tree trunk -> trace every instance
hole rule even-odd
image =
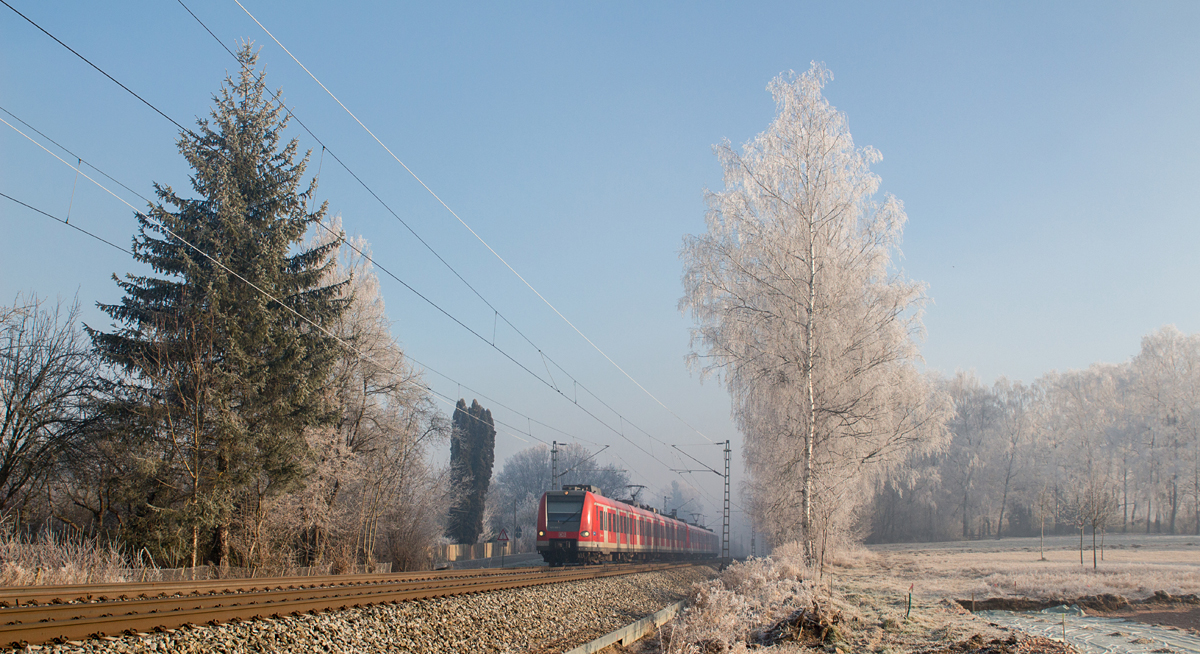
[[[969,540],[970,536],[969,531],[969,516],[968,512],[969,502],[969,490],[964,492],[962,510],[963,515],[962,520],[962,535],[965,540]]]
[[[1040,560],[1045,560],[1044,553],[1044,535],[1045,515],[1042,511],[1041,520],[1041,528],[1039,540],[1039,544]]]
[[[1002,496],[1002,501],[998,518],[995,539],[999,540],[1001,539],[1003,522],[1011,476],[1011,461],[1010,459],[1009,473],[1006,477],[1005,484]]]
[[[1093,552],[1093,566],[1094,572],[1097,568],[1097,553],[1096,530],[1096,524],[1093,523],[1093,540],[1092,546]]]
[[[226,523],[219,526],[217,534],[218,544],[218,559],[217,563],[224,573],[229,567],[230,540],[230,524]],[[221,579],[227,577],[227,574],[220,574]]]
[[[1128,492],[1128,466],[1123,455],[1123,468],[1122,473],[1123,477],[1122,488],[1122,502],[1123,514],[1122,533],[1126,532],[1129,519]]]
[[[191,565],[190,567],[194,569],[197,565],[198,561],[198,544],[199,524],[194,523],[192,529],[191,558]]]
[[[1170,485],[1169,500],[1170,505],[1169,522],[1169,530],[1171,534],[1176,534],[1176,520],[1178,509],[1178,487],[1177,480],[1178,476],[1177,473],[1172,476],[1172,480]]]
[[[803,506],[802,529],[804,536],[806,563],[813,564],[815,545],[812,532],[812,473],[816,424],[816,409],[814,380],[815,356],[815,327],[816,285],[817,270],[815,260],[815,224],[809,219],[808,224],[809,235],[808,244],[809,283],[808,290],[806,324],[806,340],[807,358],[805,368],[807,397],[808,401],[808,421],[805,442],[802,501]]]

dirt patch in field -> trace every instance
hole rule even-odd
[[[965,640],[929,649],[918,650],[917,654],[1076,654],[1076,650],[1060,642],[1040,637],[1026,637],[1012,636],[1005,639],[994,639],[987,641],[978,634]]]
[[[1200,635],[1200,597],[1194,594],[1173,596],[1163,591],[1156,591],[1152,596],[1138,600],[1130,600],[1120,595],[1107,594],[1069,599],[989,598],[981,600],[956,600],[958,604],[969,611],[1001,610],[1019,612],[1031,612],[1064,605],[1082,607],[1088,614],[1124,619],[1154,625],[1186,630]]]
[[[1110,612],[1096,612],[1099,616],[1114,617],[1149,624],[1176,628],[1185,630],[1200,635],[1200,607],[1194,606],[1162,606],[1160,607],[1143,607],[1135,609]]]

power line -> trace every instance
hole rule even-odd
[[[1,106],[0,110],[18,122],[78,160],[81,164],[85,164],[111,181],[150,204],[150,200],[121,182],[113,178],[106,173],[59,143]]]
[[[71,224],[65,220],[30,205],[0,191],[0,196],[25,207],[46,217],[50,218],[103,243],[132,256],[132,252],[76,225]],[[533,420],[524,414],[484,395],[475,391],[464,385],[458,384],[462,387],[493,404],[501,407],[522,417]],[[416,384],[421,388],[432,395],[448,403],[452,406],[456,406],[455,401],[453,398],[437,391],[426,385]],[[530,433],[522,432],[519,428],[494,418],[493,421],[506,427],[516,432],[527,436],[545,444],[549,444]],[[446,378],[453,383],[459,383],[454,380],[421,363],[405,353],[405,358],[419,366],[433,373]],[[523,442],[528,442],[527,440],[509,432],[503,432]],[[29,125],[1,107],[0,106],[1,110],[28,126]],[[91,167],[110,179],[114,179],[93,166]],[[66,148],[46,137],[50,141],[62,149],[67,150]],[[575,438],[571,434],[555,429],[570,438]],[[382,364],[371,360],[373,363],[382,368],[387,368]],[[354,350],[355,354],[362,356],[361,352]],[[46,136],[39,131],[39,135]],[[543,425],[553,429],[549,425]],[[77,173],[82,172],[76,169]],[[5,122],[1,118],[0,122]],[[117,183],[121,184],[115,180],[112,180]]]
[[[709,442],[713,441],[675,412],[628,373],[576,326],[494,249],[405,163],[385,144],[339,99],[269,30],[238,0],[233,1],[298,65],[357,123],[416,181],[489,251],[557,315],[594,349],[627,378],[652,399],[682,423]]]
[[[175,125],[182,131],[189,131],[136,93],[114,78],[98,66],[63,42],[16,9],[5,0],[0,0],[0,2],[40,31],[75,55],[103,75],[139,100],[148,107]]]
[[[405,221],[394,211],[360,178],[318,137],[315,134],[294,112],[290,107],[288,107],[279,99],[278,94],[272,94],[282,107],[288,113],[289,117],[294,118],[307,133],[322,146],[323,152],[327,152],[361,185],[390,213],[421,243],[487,306],[491,309],[498,318],[502,319],[544,359],[550,361],[557,368],[569,377],[575,385],[583,388],[586,393],[591,396],[603,406],[616,415],[624,422],[628,423],[653,441],[657,441],[664,445],[669,445],[664,441],[657,438],[628,419],[585,386],[550,357],[531,340],[493,305],[456,270]],[[624,435],[623,431],[619,431],[599,418],[599,417],[578,403],[578,399],[568,398],[565,393],[552,382],[548,383],[538,375],[506,353],[495,346],[494,341],[489,341],[480,334],[446,312],[439,307],[436,308],[442,312],[473,334],[499,351],[527,372],[549,387],[563,397],[574,404],[588,415],[654,460],[668,469],[672,469],[669,465],[659,459],[651,452],[647,451],[636,443]],[[181,0],[176,0],[188,13],[213,39],[217,41],[218,45],[232,57],[260,83],[262,83],[262,77],[248,70],[234,52],[220,40],[210,28]],[[437,306],[419,293],[393,275],[385,267],[376,265],[382,270],[394,279],[395,279],[431,304]],[[377,142],[387,150],[386,146],[377,138],[355,116],[355,120],[359,122]],[[353,113],[338,101],[336,97],[326,89],[325,90],[353,117]],[[276,40],[277,44],[287,52],[286,48]],[[319,84],[321,83],[313,75],[313,79]],[[449,207],[443,202],[442,203],[449,211]],[[426,186],[430,193],[434,192]],[[304,67],[297,59],[297,63]],[[395,158],[389,149],[388,152]],[[400,162],[403,167],[404,162]],[[360,252],[362,256],[366,255]],[[291,57],[295,60],[295,56]],[[265,27],[262,28],[267,31]],[[287,53],[291,56],[290,52]],[[441,202],[440,198],[437,199]]]
[[[113,191],[48,149],[1,117],[0,121],[55,158],[131,209],[139,216],[158,225],[164,233],[195,251],[203,257],[262,295],[334,340],[345,349],[382,370],[391,370],[388,365],[363,352],[326,328],[284,303],[279,299],[239,274],[220,261],[177,234],[164,224],[149,217]],[[400,381],[411,384],[441,398],[454,402],[451,398],[408,376]],[[70,226],[67,222],[35,208],[8,195],[0,193],[4,197]],[[132,253],[88,231],[75,227],[78,231],[132,255]],[[453,380],[449,377],[422,364],[406,354],[405,358],[428,370],[447,379]],[[517,431],[513,426],[500,423]]]
[[[151,201],[146,198],[93,164],[87,162],[70,150],[30,124],[0,105],[0,110],[24,126],[77,159],[81,165],[85,163],[91,168],[111,181],[132,193],[148,203]],[[57,221],[71,228],[132,256],[132,252],[76,225],[72,225],[68,221],[41,210],[4,193],[0,193],[0,196],[4,197],[31,210]],[[421,367],[456,384],[493,404],[532,421],[532,419],[521,412],[510,407],[448,377],[428,366],[405,354],[406,358]],[[494,418],[494,421],[507,427],[518,433],[524,434],[540,442],[548,444],[543,440]],[[455,405],[454,399],[426,387],[425,389],[440,399],[449,402],[451,406]],[[360,250],[348,242],[343,243],[381,269],[387,271]],[[535,421],[570,438],[575,439],[571,434],[540,422]],[[513,434],[507,434],[524,442],[528,441]],[[320,224],[323,229],[330,230],[326,225]],[[396,280],[407,287],[405,283],[397,278]],[[420,296],[418,292],[410,288],[413,292]],[[21,134],[28,139],[27,135]]]
[[[59,222],[66,226],[71,228],[127,254],[132,255],[132,252],[76,225],[71,224],[65,220],[30,205],[0,191],[0,196],[25,207],[35,212]]]
[[[491,310],[497,318],[502,320],[511,328],[528,344],[532,347],[543,360],[544,364],[547,360],[567,376],[578,388],[582,388],[585,392],[624,422],[626,422],[650,439],[665,445],[670,444],[654,436],[631,421],[580,382],[564,368],[548,355],[539,347],[489,301],[469,282],[439,253],[388,205],[382,199],[376,192],[372,189],[355,173],[349,168],[347,164],[330,149],[327,144],[318,137],[279,97],[277,93],[273,93],[267,90],[288,114],[290,118],[294,118],[297,122],[322,148],[323,153],[328,152],[340,166],[341,166],[394,217],[428,250],[456,277],[477,297]],[[547,372],[552,381],[548,382],[503,350],[495,346],[494,339],[490,341],[477,332],[446,312],[413,289],[404,282],[395,277],[383,267],[375,264],[382,270],[394,279],[399,282],[425,300],[481,340],[491,346],[544,384],[563,397],[574,404],[578,405],[578,397],[573,398],[567,397],[566,393],[553,381],[553,375],[550,373],[547,365]],[[241,65],[246,68],[234,52],[223,42],[216,35],[182,0],[177,0],[178,4],[184,8],[187,12],[218,44],[218,45]],[[624,438],[624,435],[602,421],[597,417],[585,410],[590,415],[598,420],[606,427]],[[261,83],[262,77],[247,69],[250,74],[255,77],[257,81]],[[370,134],[374,137],[374,133]],[[381,141],[379,145],[383,145]],[[404,165],[402,161],[400,165]],[[446,203],[442,203],[444,207]]]
[[[405,282],[397,277],[384,267],[376,262],[363,251],[347,241],[343,240],[342,242],[365,259],[370,262],[396,281],[403,285],[409,290],[454,321],[461,325],[466,329],[481,338],[478,334],[465,325],[460,321]],[[484,399],[495,405],[500,406],[522,417],[532,420],[529,416],[485,395],[439,372],[435,369],[422,363],[414,358],[406,354],[406,358],[429,371],[454,383],[474,393],[479,397]],[[86,163],[78,155],[41,131],[31,125],[5,108],[0,105],[0,110],[12,118],[40,136],[77,159],[81,163]],[[122,251],[132,255],[129,251],[89,232],[71,224],[67,221],[35,208],[10,196],[5,197],[66,225],[104,242]],[[89,162],[88,166],[111,181],[134,194],[149,204],[149,200],[126,185]],[[575,439],[573,435],[545,424],[538,421],[540,424],[559,432],[570,438]],[[429,389],[427,389],[441,397],[450,401],[452,407],[455,401],[447,396],[443,396]],[[5,121],[3,121],[23,136],[32,141],[29,136],[21,132]],[[322,223],[318,223],[320,227],[331,233],[332,229]],[[524,434],[535,440],[545,443],[545,441],[536,437],[531,434]],[[506,425],[519,433],[526,433],[513,426]],[[512,357],[499,348],[495,348],[512,360]],[[80,171],[76,168],[77,173]],[[535,373],[534,377],[538,377]]]
[[[105,239],[91,232],[71,224],[65,220],[30,205],[5,193],[0,192],[0,196],[12,201],[46,217],[50,218],[64,225],[82,233],[92,238],[108,245],[124,253],[132,256],[132,252]],[[418,384],[422,389],[434,396],[448,403],[452,406],[457,406],[454,399],[427,386]],[[494,423],[500,424],[518,433],[528,436],[545,444],[549,444],[543,440],[534,436],[530,433],[523,432],[518,428],[497,419],[493,419]],[[496,405],[500,406],[521,416],[526,417],[521,413],[480,394],[476,393],[479,396]],[[421,364],[405,354],[405,358],[428,370],[428,367]],[[503,432],[523,442],[530,442],[525,439],[508,432]],[[354,353],[361,356],[361,352],[355,351]],[[569,434],[563,432],[566,436],[574,438]],[[474,420],[476,416],[471,416]],[[383,366],[377,363],[377,365]]]
[[[124,90],[132,95],[141,102],[146,105],[165,118],[183,132],[197,138],[194,132],[185,128],[179,123],[160,110],[148,101],[117,80],[112,76],[82,55],[70,47],[36,23],[15,9],[4,0],[0,0],[0,3],[2,3],[36,28],[48,36],[89,65],[90,66],[102,74],[111,81],[115,83]],[[522,365],[506,353],[504,353],[506,357],[508,357],[536,378],[537,378],[551,388],[557,391],[561,395],[589,416],[619,436],[640,451],[645,454],[668,470],[672,467],[657,457],[651,452],[647,451],[639,445],[627,437],[623,432],[618,430],[607,423],[594,413],[578,403],[577,399],[573,401],[569,398],[559,389],[555,385],[546,382],[538,375]],[[285,305],[277,299],[272,296],[227,268],[225,265],[217,261],[191,244],[176,235],[164,225],[162,225],[163,229],[169,234],[203,255],[204,256],[212,260],[220,267],[224,268],[250,286],[267,297],[283,306],[306,322],[311,323],[323,331],[328,331],[315,324],[309,319],[299,314],[293,309]],[[69,164],[69,163],[48,150],[43,146],[30,138],[14,126],[0,118],[0,122],[3,122],[26,138],[33,142],[60,161],[74,170],[78,173],[83,175],[91,182],[107,192],[114,197],[134,210],[134,212],[140,215],[145,216],[145,215],[112,191],[98,182],[94,179],[86,174],[81,172],[78,168]],[[399,220],[423,243],[432,251],[432,248],[426,243],[402,220],[400,220],[399,216],[393,211],[381,200],[377,194],[363,183],[336,155],[330,152],[331,156],[353,176],[374,196],[387,208],[389,212]],[[629,423],[651,439],[659,441],[660,443],[667,444],[663,441],[656,438],[641,428],[636,426],[633,422],[626,419],[618,412],[585,387],[584,388],[585,392],[586,392],[619,417],[624,421]],[[548,357],[518,329],[506,318],[504,318],[505,322],[511,326],[518,333],[532,346],[537,349],[539,354],[545,359],[550,360],[555,366],[561,370],[577,384],[575,385],[582,386],[577,381],[558,364]],[[334,335],[333,338],[334,338],[348,347],[362,358],[371,361],[385,369],[386,367],[360,352],[343,342]],[[415,359],[406,356],[409,360],[437,375],[447,379],[451,379],[450,377],[438,372],[434,369],[424,365]],[[451,267],[451,270],[483,301],[490,307],[493,306],[484,298],[464,279]],[[111,180],[145,200],[147,199],[133,191],[123,184],[121,184],[109,176],[90,164],[88,165],[102,174],[103,174]],[[307,128],[299,118],[296,118],[297,122],[319,143],[327,150],[326,146],[313,134],[311,130]],[[418,293],[418,295],[447,315],[453,319],[465,328],[465,325],[443,310],[427,298]],[[446,396],[435,391],[426,385],[420,385],[426,390],[438,396],[448,400],[451,399]],[[294,113],[281,102],[280,103],[291,117],[295,118]],[[516,411],[508,407],[504,407],[523,417],[525,417],[532,422],[532,420],[526,415]],[[379,266],[385,273],[399,281],[401,281],[383,267]],[[65,151],[70,152],[70,151],[51,139],[46,138]],[[447,267],[451,266],[435,252],[434,253]],[[526,433],[531,437],[541,442],[545,443],[545,441],[533,436],[532,433]],[[478,337],[483,337],[473,330],[466,328],[470,331]],[[256,76],[256,81],[262,84],[261,76]],[[518,432],[521,431],[513,426],[506,425]],[[495,401],[480,394],[479,396],[494,402]],[[213,151],[219,156],[224,156],[218,151]],[[77,158],[82,166],[82,158],[77,157]],[[570,437],[570,435],[556,429],[556,430]],[[405,286],[413,291],[412,287],[405,284]],[[549,426],[539,421],[539,424],[549,427]],[[188,10],[191,15],[195,18],[195,14]],[[188,8],[181,2],[179,3],[186,9]],[[12,114],[5,109],[5,113],[7,113],[11,116]],[[276,99],[278,99],[277,94],[273,94]],[[497,315],[500,316],[499,312],[495,311]],[[210,34],[212,34],[211,30],[208,30]],[[371,263],[375,263],[373,259]],[[228,53],[228,48],[225,48]],[[19,121],[25,124],[24,121]],[[369,261],[371,259],[367,257]],[[497,402],[496,404],[501,404]],[[197,20],[199,22],[198,17]],[[206,25],[205,28],[207,30]],[[523,433],[527,432],[519,432]]]
[[[365,354],[328,330],[316,324],[262,289],[242,277],[217,260],[176,234],[164,225],[158,223],[167,234],[196,251],[252,288],[333,338],[347,350],[382,369],[387,370],[388,366]],[[543,422],[505,404],[487,396],[412,357],[406,353],[404,357],[414,364],[465,389],[486,401],[527,419],[531,424],[535,422],[574,440],[581,440],[569,433]],[[127,201],[79,169],[57,155],[1,117],[0,121],[28,140],[84,177],[144,218],[150,218]],[[4,193],[0,193],[4,197],[132,256],[131,252],[95,234],[32,206]],[[76,156],[72,151],[27,123],[1,106],[2,111],[72,156]],[[452,406],[456,406],[455,399],[437,391],[428,385],[404,378],[404,382],[415,385]],[[544,444],[549,445],[546,441],[533,435],[531,430],[527,432],[522,431],[517,427],[493,418],[493,422],[525,435]],[[124,188],[128,187],[92,164],[87,164],[93,169]],[[371,260],[366,254],[351,245],[352,249],[368,260]],[[509,435],[525,442],[529,442],[511,433]]]

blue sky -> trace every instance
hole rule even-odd
[[[703,189],[722,184],[712,145],[726,139],[740,145],[767,126],[775,111],[765,86],[774,75],[822,60],[835,75],[825,95],[848,116],[856,143],[880,149],[882,189],[904,201],[909,217],[899,267],[928,286],[924,356],[930,369],[1031,381],[1045,372],[1125,360],[1137,352],[1140,337],[1169,322],[1190,333],[1199,330],[1200,214],[1194,198],[1200,158],[1200,3],[840,3],[508,4],[249,2],[245,5],[453,209],[594,341],[677,413],[713,440],[738,439],[720,386],[699,381],[685,369],[689,320],[678,313],[681,237],[703,229]],[[621,414],[620,418],[583,396],[609,430],[388,279],[382,283],[396,334],[413,357],[490,397],[589,442],[611,444],[615,459],[651,488],[679,479],[659,462],[682,464],[638,427],[720,466],[719,452],[666,412],[623,377],[532,294],[396,163],[231,1],[187,3],[227,45],[254,39],[269,78],[313,131],[534,342]],[[153,180],[189,192],[186,167],[175,149],[177,129],[7,9],[0,6],[0,105],[147,197]],[[13,6],[183,124],[206,112],[232,60],[176,2],[51,3],[8,0]],[[119,298],[110,275],[136,270],[126,256],[0,197],[0,303],[23,291],[81,299],[90,325],[107,324],[91,305]],[[491,335],[494,315],[455,279],[304,133],[291,129],[322,170],[320,194],[351,231],[369,238],[378,261],[482,333]],[[125,246],[136,225],[129,209],[80,178],[72,202],[73,172],[0,124],[0,191],[70,221]],[[539,355],[500,326],[495,341],[532,369],[544,370]],[[449,396],[474,396],[431,372],[427,381]],[[499,437],[498,460],[527,445],[511,435]],[[717,477],[689,475],[715,498]],[[526,429],[525,420],[496,407],[496,416]],[[533,424],[539,439],[565,438]]]

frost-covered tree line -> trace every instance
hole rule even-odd
[[[954,402],[950,444],[942,451],[914,456],[903,466],[904,471],[881,485],[863,516],[863,531],[874,541],[955,539],[1087,532],[1200,533],[1200,334],[1187,335],[1168,325],[1143,338],[1139,354],[1123,364],[1096,364],[1085,370],[1048,374],[1028,385],[1001,379],[989,386],[965,372],[941,383]]]
[[[324,204],[315,204],[316,179],[305,176],[309,156],[282,136],[289,120],[254,69],[256,56],[247,45],[241,52],[242,70],[224,81],[209,117],[182,133],[177,145],[192,170],[190,197],[156,184],[157,199],[139,219],[132,250],[139,272],[113,278],[123,295],[117,303],[99,305],[112,324],[80,326],[77,306],[23,296],[0,310],[0,512],[20,529],[51,528],[115,542],[161,566],[224,565],[258,567],[331,564],[336,568],[388,560],[405,567],[422,566],[445,518],[444,474],[430,465],[429,448],[450,431],[393,335],[365,241],[346,237]]]

